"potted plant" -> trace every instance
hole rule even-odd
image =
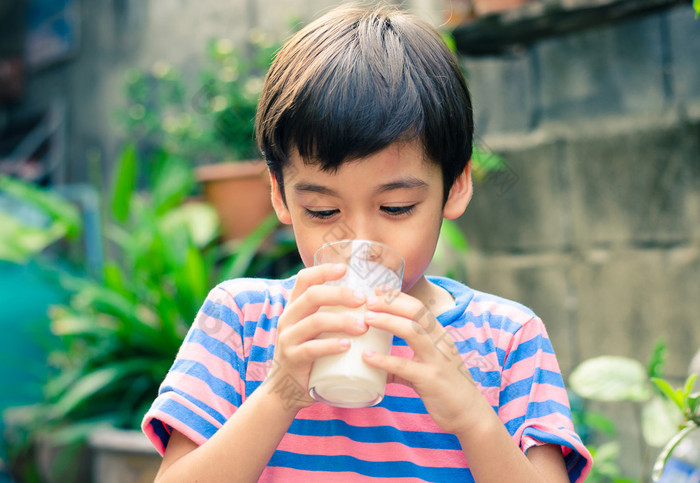
[[[146,192],[135,190],[139,163],[135,146],[126,147],[116,168],[110,220],[105,227],[106,242],[109,248],[102,274],[97,277],[60,273],[60,279],[72,294],[69,303],[52,307],[49,315],[51,328],[59,343],[48,359],[55,372],[45,386],[45,401],[32,408],[24,408],[27,441],[48,441],[52,447],[84,441],[91,437],[96,462],[103,468],[120,451],[123,455],[122,468],[138,468],[151,478],[161,459],[149,445],[119,442],[131,436],[142,442],[145,437],[138,431],[143,415],[156,396],[158,388],[168,370],[197,311],[211,288],[225,278],[257,275],[261,269],[296,248],[291,241],[264,244],[280,223],[273,216],[269,217],[234,250],[217,242],[219,226],[216,213],[208,204],[187,199],[194,181],[192,168],[180,157],[163,155],[153,170]],[[133,453],[138,446],[147,448],[146,456]],[[152,465],[145,465],[142,460],[149,457]],[[115,445],[115,428],[120,431]]]
[[[269,179],[264,161],[260,157],[255,140],[254,123],[258,100],[264,79],[277,46],[259,31],[253,30],[247,45],[242,49],[235,46],[227,39],[212,40],[207,47],[207,63],[193,92],[189,92],[180,73],[167,63],[157,62],[149,73],[131,69],[127,75],[126,93],[128,107],[122,118],[126,123],[129,139],[139,139],[139,149],[146,154],[156,154],[161,148],[195,162],[197,179],[201,183],[204,196],[216,209],[223,224],[223,236],[228,240],[243,238],[272,212]]]

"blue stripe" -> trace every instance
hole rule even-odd
[[[570,481],[573,482],[579,479],[587,463],[587,459],[577,450],[572,440],[582,444],[580,438],[574,433],[568,432],[571,440],[565,439],[553,434],[545,432],[533,427],[529,427],[524,430],[523,436],[528,436],[543,443],[548,443],[570,448],[573,451],[565,457],[565,461],[569,476]],[[558,429],[566,430],[564,427]]]
[[[161,404],[159,409],[163,412],[172,416],[179,421],[187,421],[187,426],[208,439],[219,429],[202,417],[194,412],[171,399],[168,399]]]
[[[163,386],[159,391],[159,395],[168,392],[172,392],[179,395],[203,410],[223,425],[226,422],[227,418],[220,413],[198,399],[187,393],[175,387],[169,385],[167,386]]]
[[[385,396],[384,398],[378,406],[385,408],[390,411],[402,413],[421,414],[428,414],[427,410],[422,400],[418,397]]]
[[[204,347],[209,353],[234,367],[242,373],[244,361],[239,356],[235,349],[223,342],[230,342],[235,348],[242,349],[240,340],[232,340],[228,339],[223,341],[211,336],[203,330],[192,328],[187,338],[187,342],[196,343]],[[243,372],[240,377],[246,376]]]
[[[543,402],[530,402],[527,406],[526,415],[512,419],[504,424],[512,436],[525,421],[526,417],[529,419],[541,418],[557,412],[571,421],[571,413],[569,408],[565,405],[552,400],[548,400]]]
[[[501,371],[483,371],[478,367],[469,367],[468,370],[474,382],[478,382],[480,384],[484,387],[500,387],[501,383]]]
[[[241,404],[241,396],[233,386],[222,380],[213,376],[204,365],[198,362],[184,359],[178,359],[170,370],[176,372],[185,373],[199,379],[208,385],[215,394],[229,401],[238,408]]]
[[[253,290],[238,292],[233,298],[238,307],[243,307],[247,304],[251,304],[266,303],[270,305],[281,304],[285,305],[286,301],[282,295],[283,294],[271,295],[267,290],[263,291]]]
[[[549,339],[540,334],[539,334],[529,340],[520,342],[516,350],[510,353],[508,358],[505,362],[503,370],[511,368],[514,363],[524,360],[535,355],[540,350],[545,353],[554,353],[553,348]]]
[[[248,362],[252,361],[256,362],[260,362],[264,363],[270,360],[274,355],[274,350],[275,348],[274,344],[271,344],[266,347],[264,347],[257,345],[253,345],[250,350],[248,358]]]
[[[386,478],[395,478],[410,477],[419,478],[426,481],[443,483],[449,481],[475,482],[470,471],[465,468],[432,468],[419,466],[411,462],[403,461],[378,462],[361,460],[350,456],[320,456],[299,454],[276,450],[267,466],[272,466],[305,470],[312,468],[316,471],[337,472],[353,472],[367,477]]]
[[[473,324],[475,328],[481,328],[486,323],[490,328],[504,331],[511,334],[515,334],[518,330],[522,328],[522,324],[515,321],[505,316],[495,315],[489,312],[484,312],[478,316],[469,310],[465,312],[464,322]]]
[[[328,436],[341,435],[357,442],[374,443],[397,442],[413,448],[424,448],[439,449],[462,450],[457,438],[454,434],[413,431],[403,431],[390,426],[380,426],[362,427],[350,425],[342,420],[305,420],[295,419],[287,432],[291,434],[310,436]]]
[[[564,384],[560,374],[556,372],[536,368],[533,376],[509,384],[502,390],[500,398],[500,404],[503,405],[515,399],[529,395],[533,383],[544,384],[563,388]]]
[[[263,313],[261,313],[259,320],[248,320],[244,321],[243,337],[253,337],[255,333],[258,329],[262,329],[268,332],[272,329],[277,327],[278,321],[278,316],[268,317]]]
[[[241,325],[237,314],[229,307],[223,304],[215,302],[209,299],[207,299],[201,309],[204,314],[221,321],[225,323],[236,330],[236,332],[240,332],[240,327]]]

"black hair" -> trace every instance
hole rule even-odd
[[[267,74],[257,113],[256,128],[259,147],[284,196],[282,169],[288,160],[290,150],[295,148],[306,163],[318,163],[323,170],[334,171],[344,162],[369,156],[396,142],[420,139],[427,160],[441,166],[445,201],[455,179],[465,168],[471,156],[473,137],[473,116],[469,92],[457,60],[442,40],[438,32],[426,23],[393,7],[384,6],[374,7],[343,6],[333,10],[299,31],[280,51]]]

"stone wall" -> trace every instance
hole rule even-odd
[[[533,308],[545,321],[565,376],[583,359],[604,354],[629,356],[645,362],[656,340],[663,337],[670,350],[666,371],[679,382],[685,375],[692,356],[700,347],[700,61],[700,21],[695,21],[689,6],[544,40],[499,57],[463,58],[474,100],[479,141],[505,159],[507,170],[492,174],[476,187],[474,198],[460,222],[473,248],[467,259],[469,284],[519,301]],[[637,462],[635,417],[628,407],[612,408],[627,440],[625,459],[632,469]]]

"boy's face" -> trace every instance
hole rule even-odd
[[[272,201],[278,216],[283,223],[292,224],[301,258],[306,266],[312,266],[314,253],[323,243],[344,239],[365,239],[383,242],[400,252],[405,261],[403,292],[409,292],[422,277],[433,257],[443,217],[456,218],[462,214],[471,196],[471,185],[468,169],[456,180],[443,207],[442,173],[439,166],[425,160],[422,145],[417,141],[407,143],[395,143],[383,150],[366,158],[343,163],[336,172],[324,172],[316,164],[304,164],[297,152],[290,154],[290,164],[283,169],[286,205],[273,175],[272,180]]]

